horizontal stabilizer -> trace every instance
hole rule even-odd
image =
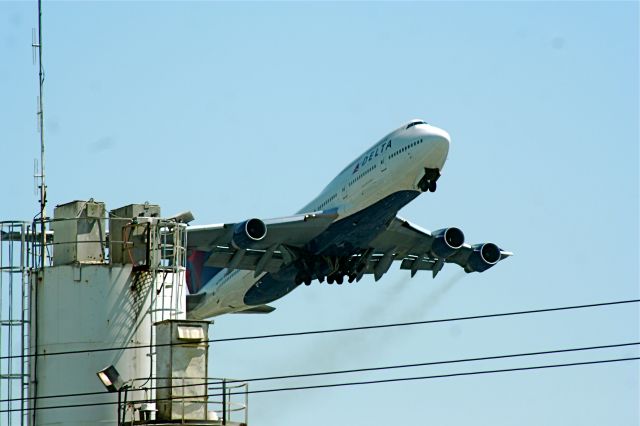
[[[277,308],[267,305],[258,305],[245,310],[234,312],[232,313],[239,314],[267,314],[272,312]]]

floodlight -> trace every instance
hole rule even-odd
[[[97,372],[97,374],[100,380],[109,392],[118,392],[124,387],[124,383],[118,372],[114,366],[111,365]]]
[[[187,224],[194,220],[194,217],[191,211],[186,211],[175,215],[169,218],[174,220],[179,223],[183,223]]]

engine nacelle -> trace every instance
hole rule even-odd
[[[234,230],[232,238],[232,242],[233,246],[239,249],[247,249],[252,247],[257,242],[263,239],[267,233],[267,229],[266,225],[261,219],[253,218],[237,224],[234,226]]]
[[[499,247],[493,243],[477,244],[473,246],[473,251],[468,260],[465,269],[468,272],[482,272],[488,269],[500,261],[501,257],[501,251]]]
[[[431,254],[438,258],[445,258],[450,256],[464,244],[464,234],[460,229],[453,227],[442,229],[433,232],[432,235],[434,238],[431,248]]]

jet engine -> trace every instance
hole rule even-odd
[[[261,219],[253,218],[239,223],[234,226],[234,230],[232,238],[232,242],[233,246],[239,249],[247,249],[252,247],[257,242],[263,239],[267,233],[267,228],[265,223]]]
[[[459,228],[451,227],[434,231],[432,235],[434,238],[431,248],[431,254],[438,258],[445,258],[450,256],[464,244],[464,234]]]
[[[488,269],[497,263],[501,258],[501,251],[499,247],[492,243],[485,243],[472,246],[473,251],[469,257],[467,263],[464,267],[466,272],[482,272]]]

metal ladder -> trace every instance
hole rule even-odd
[[[28,409],[27,398],[29,394],[29,369],[30,365],[29,350],[29,323],[30,317],[29,306],[29,287],[28,272],[29,268],[28,243],[30,227],[26,222],[16,221],[0,221],[0,424],[8,426],[28,425]]]

